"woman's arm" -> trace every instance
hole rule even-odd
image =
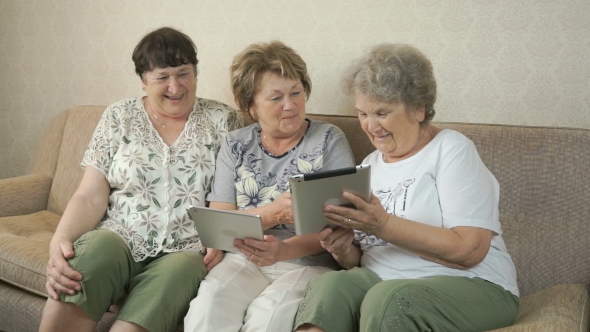
[[[290,238],[283,241],[283,246],[281,252],[279,256],[279,261],[286,261],[308,256],[317,254],[326,251],[321,245],[317,234],[306,234],[308,235],[295,236]]]
[[[279,224],[293,224],[293,219],[291,205],[291,193],[283,193],[271,204],[251,209],[244,210],[240,210],[241,213],[251,214],[260,216],[262,220],[262,225],[264,230],[271,228]],[[227,210],[237,210],[237,206],[235,204],[223,202],[210,202],[210,207],[213,208]]]
[[[280,261],[286,261],[303,257],[319,253],[325,250],[320,244],[319,240],[316,234],[309,234],[301,236],[295,236],[283,241],[271,235],[265,235],[263,241],[247,238],[243,240],[237,239],[234,240],[234,246],[240,250],[243,254],[247,256],[249,260],[259,266],[268,266]]]
[[[376,235],[387,242],[394,243],[399,247],[416,254],[425,259],[456,269],[468,269],[480,263],[486,256],[490,247],[492,235],[492,231],[483,228],[462,226],[449,229],[436,227],[390,215],[382,230]]]
[[[106,210],[110,188],[107,180],[103,174],[92,166],[87,166],[80,184],[77,190],[69,201],[67,206],[50,243],[49,252],[50,257],[48,262],[47,271],[48,280],[46,284],[46,288],[50,296],[55,300],[59,299],[57,292],[72,294],[81,289],[78,281],[82,279],[81,274],[71,268],[66,259],[74,257],[73,242],[85,233],[95,228],[103,216]]]
[[[361,198],[350,193],[344,193],[343,197],[351,201],[358,208],[356,210],[339,206],[330,205],[325,208],[325,214],[332,222],[345,228],[357,229],[367,233],[373,234],[381,239],[418,255],[425,259],[430,260],[449,267],[460,269],[466,269],[478,264],[483,260],[489,251],[493,231],[476,227],[456,227],[449,229],[432,226],[394,216],[387,213],[376,196],[372,195],[369,203],[364,202]]]
[[[91,166],[87,166],[80,184],[77,190],[70,200],[59,223],[54,235],[52,241],[66,240],[72,242],[76,240],[82,235],[96,227],[104,215],[107,207],[110,188],[108,181],[102,173]]]

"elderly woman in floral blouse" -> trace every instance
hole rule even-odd
[[[110,106],[105,110],[82,161],[85,171],[79,187],[69,202],[50,244],[50,258],[48,263],[46,288],[49,295],[43,315],[40,331],[92,331],[108,307],[127,293],[126,300],[111,331],[172,331],[188,309],[189,302],[197,293],[198,286],[209,270],[219,262],[223,256],[220,251],[202,247],[192,222],[185,210],[191,205],[203,205],[214,171],[213,162],[226,133],[241,126],[241,118],[233,109],[219,102],[196,97],[197,67],[196,47],[188,36],[171,28],[161,28],[146,35],[136,47],[132,57],[146,96],[122,100]],[[158,305],[166,302],[166,311]]]

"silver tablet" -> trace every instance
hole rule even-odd
[[[204,207],[193,206],[187,210],[195,224],[203,246],[223,250],[239,253],[240,251],[232,245],[235,238],[241,239],[248,238],[263,240],[263,235],[262,222],[260,216],[242,213],[234,210],[223,210]]]
[[[295,229],[297,235],[301,235],[319,232],[324,228],[331,225],[327,219],[323,216],[323,209],[326,204],[354,207],[350,202],[342,197],[342,191],[350,192],[362,198],[368,202],[370,198],[370,165],[359,165],[350,167],[307,174],[301,174],[290,177],[289,181],[291,190]]]

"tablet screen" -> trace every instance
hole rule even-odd
[[[194,222],[202,244],[205,247],[234,252],[241,252],[233,246],[234,239],[238,239],[251,238],[259,240],[263,240],[263,235],[262,222],[260,216],[242,213],[234,210],[223,210],[204,207],[189,207],[188,211]]]
[[[323,216],[323,207],[328,204],[345,206],[354,208],[354,205],[342,197],[342,191],[348,191],[362,198],[367,202],[370,198],[370,165],[357,165],[359,166],[349,167],[307,174],[301,174],[293,176],[289,179],[291,191],[296,234],[301,235],[319,232],[322,229],[331,225],[327,219]]]

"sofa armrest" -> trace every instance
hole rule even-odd
[[[0,179],[0,217],[29,214],[47,209],[49,194],[52,182],[51,178],[45,175],[37,173],[33,173],[28,175],[4,179]]]
[[[493,332],[519,332],[542,331],[578,331],[582,332],[589,331],[590,319],[590,310],[589,303],[590,299],[586,285],[580,284],[563,284],[550,287],[524,297],[520,299],[520,304],[516,321],[512,326],[495,330]]]

